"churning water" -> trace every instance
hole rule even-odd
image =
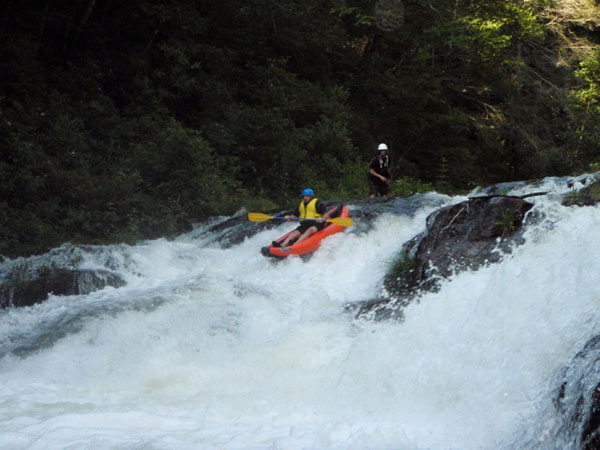
[[[258,249],[294,225],[263,231],[225,250],[199,230],[172,241],[158,240],[131,246],[110,246],[83,253],[82,267],[112,266],[129,284],[119,289],[108,288],[83,296],[56,297],[32,307],[0,311],[0,449],[465,449],[564,448],[575,444],[576,437],[556,434],[560,420],[552,405],[562,370],[600,326],[600,207],[563,207],[547,195],[530,199],[547,218],[527,231],[526,242],[498,264],[452,277],[438,293],[429,293],[406,308],[404,322],[356,319],[343,308],[346,304],[374,298],[380,290],[387,265],[405,242],[424,229],[426,217],[435,207],[423,207],[413,215],[381,215],[369,229],[347,231],[330,237],[308,262],[296,257],[277,262],[262,256]],[[551,179],[543,188],[564,189]]]

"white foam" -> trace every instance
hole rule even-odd
[[[71,298],[56,298],[39,306],[0,314],[0,337],[7,339],[20,329],[32,334],[47,321],[60,319],[66,311],[92,304],[116,307],[84,318],[80,327],[50,345],[22,358],[11,356],[0,359],[0,447],[10,449],[121,448],[232,449],[494,449],[509,445],[550,400],[553,376],[598,328],[600,292],[595,276],[600,270],[600,208],[566,208],[540,199],[537,206],[548,214],[549,221],[529,231],[526,244],[501,263],[459,275],[405,310],[405,322],[373,322],[353,319],[343,312],[344,303],[370,299],[379,291],[387,264],[404,243],[424,228],[427,209],[413,217],[381,216],[367,233],[348,232],[330,237],[308,262],[296,257],[276,262],[259,254],[260,247],[283,233],[285,226],[262,232],[227,250],[206,246],[190,237],[171,242],[160,240],[126,249],[136,269],[129,286]],[[129,304],[142,305],[160,298],[153,308],[122,308]]]

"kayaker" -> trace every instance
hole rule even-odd
[[[390,159],[388,153],[388,148],[385,143],[381,143],[378,147],[376,156],[369,162],[368,178],[370,198],[375,198],[377,195],[391,197],[392,193],[390,187],[391,178],[390,163]]]
[[[285,240],[281,242],[273,241],[272,245],[276,247],[286,247],[293,243],[299,243],[316,232],[322,230],[325,225],[326,221],[337,208],[337,207],[327,211],[325,205],[316,198],[312,189],[306,188],[301,192],[302,200],[292,215],[286,215],[283,217],[287,220],[294,218],[298,218],[301,220],[300,225],[287,236]],[[305,220],[307,219],[315,219],[313,220]]]

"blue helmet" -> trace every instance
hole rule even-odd
[[[314,196],[314,191],[312,190],[313,189],[307,188],[303,190],[301,194],[303,196]]]

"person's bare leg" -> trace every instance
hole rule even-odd
[[[298,230],[294,230],[287,236],[285,240],[281,242],[281,246],[286,247],[288,246],[290,241],[297,239],[300,235],[300,233]]]
[[[317,231],[317,227],[313,226],[312,226],[309,228],[297,239],[295,243],[298,243],[309,237],[309,236],[313,234]]]

